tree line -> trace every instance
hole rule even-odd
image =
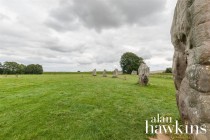
[[[41,74],[43,73],[43,69],[42,65],[36,64],[30,64],[28,65],[20,64],[16,62],[6,62],[8,61],[4,62],[3,65],[0,61],[0,74]]]

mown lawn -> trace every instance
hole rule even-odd
[[[7,140],[43,140],[68,140],[66,139],[75,140],[142,140],[147,139],[148,135],[145,135],[145,121],[158,114],[164,115],[166,114],[171,116],[175,119],[179,119],[175,98],[175,91],[171,75],[152,75],[150,78],[150,85],[146,87],[143,87],[136,84],[137,80],[137,76],[131,75],[126,75],[126,80],[124,80],[124,76],[122,75],[118,78],[111,78],[111,74],[107,79],[100,76],[93,77],[88,74],[46,74],[42,75],[22,75],[17,78],[14,76],[7,76],[9,77],[0,76],[0,139]]]

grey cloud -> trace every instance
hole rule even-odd
[[[4,14],[0,13],[0,21],[3,20],[1,21],[6,20],[10,20],[10,18]]]
[[[40,0],[36,4],[27,0],[24,0],[10,7],[12,1],[4,1],[4,3],[9,3],[5,6],[0,4],[0,9],[7,7],[8,12],[7,15],[0,15],[0,46],[0,62],[9,61],[15,61],[26,64],[35,63],[43,64],[44,70],[47,71],[78,71],[76,70],[87,71],[96,68],[101,70],[105,69],[112,70],[116,67],[119,68],[120,57],[124,52],[131,51],[144,58],[144,59],[152,69],[162,69],[167,66],[170,66],[171,62],[170,59],[173,54],[173,48],[170,42],[169,32],[170,28],[169,17],[171,16],[164,7],[166,0],[68,0],[60,0],[60,4],[54,3],[54,5],[49,8],[47,4],[41,5],[44,3]],[[22,5],[23,1],[27,5],[31,6],[27,8]],[[167,21],[169,22],[162,22],[162,17]],[[40,5],[44,6],[40,9]],[[29,9],[37,9],[35,11]]]
[[[152,56],[151,51],[149,48],[143,47],[137,52],[137,55],[141,57],[145,60],[149,60],[148,59],[152,58],[153,54]]]
[[[67,22],[63,21],[62,23],[61,20],[53,19],[55,18],[51,18],[49,19],[45,22],[47,26],[48,26],[58,31],[65,32],[69,30],[73,31],[79,29],[80,27],[80,25],[79,27],[80,23],[75,21]]]
[[[145,60],[152,58],[152,54],[149,52],[144,52],[142,56],[141,57]]]
[[[147,1],[141,0],[114,0],[114,2],[120,11],[125,15],[126,15],[126,21],[132,23],[137,23],[143,19],[144,20],[143,18],[148,17],[159,12],[162,12],[164,10],[164,6],[166,1],[164,0],[145,0]]]
[[[173,59],[173,57],[167,57],[166,60],[168,61],[172,61]]]
[[[80,24],[84,25],[85,27],[92,28],[100,32],[102,29],[113,28],[128,24],[137,24],[145,26],[146,25],[152,25],[158,19],[155,19],[157,14],[162,12],[164,10],[164,6],[167,0],[109,0],[73,0],[71,4],[62,0],[60,3],[59,7],[51,11],[49,19],[45,23],[50,26],[56,30],[61,31],[68,29],[70,30],[74,29]]]
[[[80,65],[82,66],[83,65],[89,65],[95,62],[92,60],[92,59],[84,57],[81,58],[83,59],[79,58],[78,58],[76,62]]]
[[[98,64],[107,63],[111,63],[118,62],[119,63],[121,53],[120,53],[116,51],[110,50],[112,51],[106,51],[104,48],[104,51],[98,54],[95,58],[96,63]],[[115,50],[117,50],[116,48]]]
[[[85,45],[85,44],[69,45],[63,45],[59,43],[59,40],[57,44],[57,42],[52,44],[53,43],[45,43],[45,45],[43,45],[43,47],[52,51],[55,51],[61,53],[77,53],[81,54],[83,53],[88,49],[89,49],[91,48]]]

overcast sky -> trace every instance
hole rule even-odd
[[[89,71],[95,68],[100,71],[104,69],[111,70],[115,68],[120,68],[119,62],[122,54],[129,51],[135,53],[143,58],[151,70],[161,70],[172,66],[173,48],[170,38],[170,31],[175,5],[177,0],[0,0],[0,62],[9,61],[14,61],[25,64],[37,63],[43,65],[45,71]]]

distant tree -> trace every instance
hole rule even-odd
[[[3,69],[4,70],[3,73],[6,74],[17,74],[18,72],[19,64],[16,62],[6,62],[8,61],[4,62]]]
[[[166,68],[165,73],[172,73],[172,68]]]
[[[34,64],[29,64],[31,65],[27,65],[25,69],[25,74],[33,74],[34,69],[33,71],[34,68]]]
[[[16,62],[10,62],[6,61],[6,63],[5,61],[3,65],[0,61],[0,74],[17,74],[15,75],[22,74],[41,74],[43,73],[43,69],[41,65],[37,64],[31,64],[27,66],[23,65],[25,64],[20,64]]]
[[[2,63],[0,61],[0,74],[3,74],[3,70],[4,71]]]
[[[43,74],[43,69],[42,65],[37,64],[35,65],[36,67],[36,74]]]
[[[25,72],[26,66],[24,64],[20,64],[18,65],[18,69],[17,73],[20,74],[25,74]]]
[[[122,69],[123,73],[131,74],[131,73],[133,70],[138,71],[139,65],[145,61],[142,60],[144,59],[131,52],[127,52],[125,53],[121,56],[120,65]]]
[[[25,73],[28,74],[42,74],[43,73],[43,69],[41,65],[37,64],[29,64],[31,65],[27,65],[25,69]]]

